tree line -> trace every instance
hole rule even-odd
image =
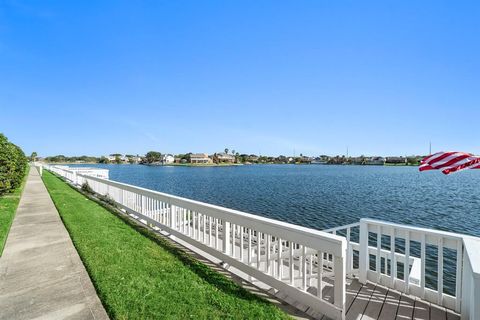
[[[21,148],[9,141],[4,135],[0,133],[0,195],[11,191],[20,186],[25,175],[27,166],[27,159]]]

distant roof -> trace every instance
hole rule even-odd
[[[194,153],[196,154],[192,154],[190,155],[191,159],[192,157],[197,158],[207,158],[208,156],[208,154],[204,153]]]
[[[231,155],[223,152],[221,153],[217,153],[217,156],[220,157],[234,157],[234,155]]]

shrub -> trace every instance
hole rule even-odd
[[[94,194],[94,193],[93,189],[89,186],[88,182],[85,181],[82,185],[81,188],[81,190],[85,192],[90,194]]]
[[[99,198],[101,200],[109,205],[113,207],[116,207],[116,203],[114,199],[108,194],[104,195],[100,195]]]
[[[86,193],[94,195],[100,200],[109,205],[113,207],[116,207],[116,203],[114,199],[108,194],[104,195],[95,194],[94,190],[89,186],[88,182],[85,181],[82,185],[81,188],[82,191]]]
[[[21,184],[26,172],[27,159],[21,148],[10,142],[8,140],[3,134],[0,134],[0,195],[12,191]]]

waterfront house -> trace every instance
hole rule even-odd
[[[235,157],[236,156],[225,153],[219,153],[215,154],[216,163],[234,163],[235,161]]]
[[[365,164],[366,159],[365,158],[364,156],[359,156],[361,157],[353,157],[351,158],[352,164],[357,165],[361,165]]]
[[[328,160],[329,159],[326,159],[321,157],[318,157],[314,158],[311,162],[311,164],[326,164]]]
[[[279,156],[273,160],[277,163],[287,163],[288,161],[287,157],[283,156],[285,155],[281,155]]]
[[[405,157],[398,157],[394,156],[396,157],[386,157],[385,163],[390,164],[406,164],[407,160]]]
[[[141,157],[137,155],[137,156],[128,157],[129,161],[130,162],[136,164],[138,164],[142,161],[142,157]]]
[[[164,155],[163,155],[162,159],[162,163],[165,164],[171,164],[175,162],[175,157],[171,154],[166,154]]]
[[[376,156],[374,157],[373,157],[366,159],[364,164],[369,165],[384,165],[385,163],[385,158],[383,157]]]
[[[197,153],[195,154],[191,154],[190,157],[190,163],[195,164],[205,164],[212,163],[212,159],[205,153]]]
[[[109,162],[116,162],[118,158],[122,163],[128,163],[129,161],[128,156],[120,154],[111,154],[106,157],[107,158]]]
[[[307,156],[303,156],[303,155],[301,156],[296,158],[295,161],[295,162],[305,164],[310,164],[312,162],[313,158]]]

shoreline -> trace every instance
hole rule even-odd
[[[330,166],[334,165],[341,166],[364,166],[373,167],[371,166],[380,167],[417,167],[421,164],[404,164],[386,163],[382,165],[370,164],[337,163],[327,164],[329,163],[324,163],[320,164],[316,163],[276,163],[272,162],[266,163],[223,163],[217,164],[213,163],[203,164],[197,164],[187,163],[183,164],[179,163],[164,164],[160,164],[122,163],[119,164],[115,163],[84,162],[81,163],[75,162],[45,162],[45,164],[54,165],[95,165],[99,164],[114,165],[135,165],[156,166],[160,167],[165,166],[192,167],[222,167],[252,165],[299,165]]]

